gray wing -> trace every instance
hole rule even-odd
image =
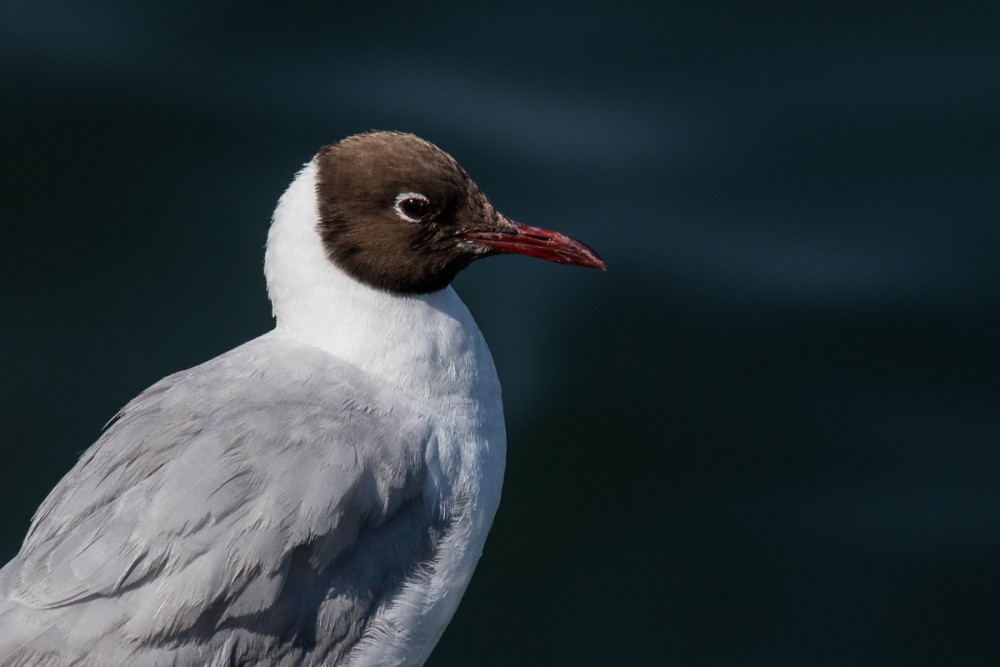
[[[373,605],[428,557],[443,521],[422,499],[425,451],[431,436],[427,421],[410,405],[376,385],[360,372],[316,350],[264,336],[199,367],[165,378],[133,401],[40,506],[19,555],[0,572],[0,664],[66,664],[70,659],[140,661],[166,649],[191,646],[191,664],[204,664],[207,647],[225,642],[233,657],[256,651],[262,656],[341,654],[356,640]]]

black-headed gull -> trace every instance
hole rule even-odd
[[[322,149],[297,175],[277,206],[268,238],[265,269],[276,329],[197,367],[164,378],[131,401],[39,508],[20,553],[0,571],[0,663],[7,665],[336,665],[349,667],[423,664],[451,619],[476,565],[500,499],[505,453],[505,433],[499,383],[487,345],[470,314],[448,283],[473,260],[499,253],[517,253],[578,266],[605,268],[595,252],[567,236],[514,223],[497,212],[455,160],[425,140],[404,133],[377,132],[353,136]]]

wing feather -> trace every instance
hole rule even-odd
[[[425,451],[431,438],[429,425],[417,408],[373,383],[359,371],[314,349],[263,337],[194,369],[167,377],[133,400],[39,508],[20,553],[0,574],[0,589],[19,610],[17,615],[0,610],[0,637],[6,620],[71,609],[84,601],[107,600],[106,623],[68,613],[73,625],[58,632],[95,644],[114,634],[135,643],[151,643],[265,613],[279,633],[304,612],[286,598],[299,583],[289,581],[292,569],[305,567],[317,581],[336,582],[336,565],[364,534],[424,504]],[[341,592],[322,593],[333,601]],[[301,595],[317,596],[304,588]]]

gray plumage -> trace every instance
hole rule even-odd
[[[419,564],[428,561],[450,517],[434,515],[421,496],[424,451],[435,432],[420,408],[371,381],[366,375],[314,348],[265,336],[191,370],[167,377],[134,399],[40,507],[20,554],[0,572],[0,592],[6,601],[0,615],[0,661],[6,665],[206,664],[233,665],[252,663],[281,665],[334,664],[359,641],[365,621],[404,579],[423,576]],[[248,366],[256,369],[253,378],[244,377]]]

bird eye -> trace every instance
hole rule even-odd
[[[428,198],[421,194],[412,192],[400,193],[396,198],[394,208],[396,212],[400,217],[409,222],[421,222],[429,218],[435,212]]]

